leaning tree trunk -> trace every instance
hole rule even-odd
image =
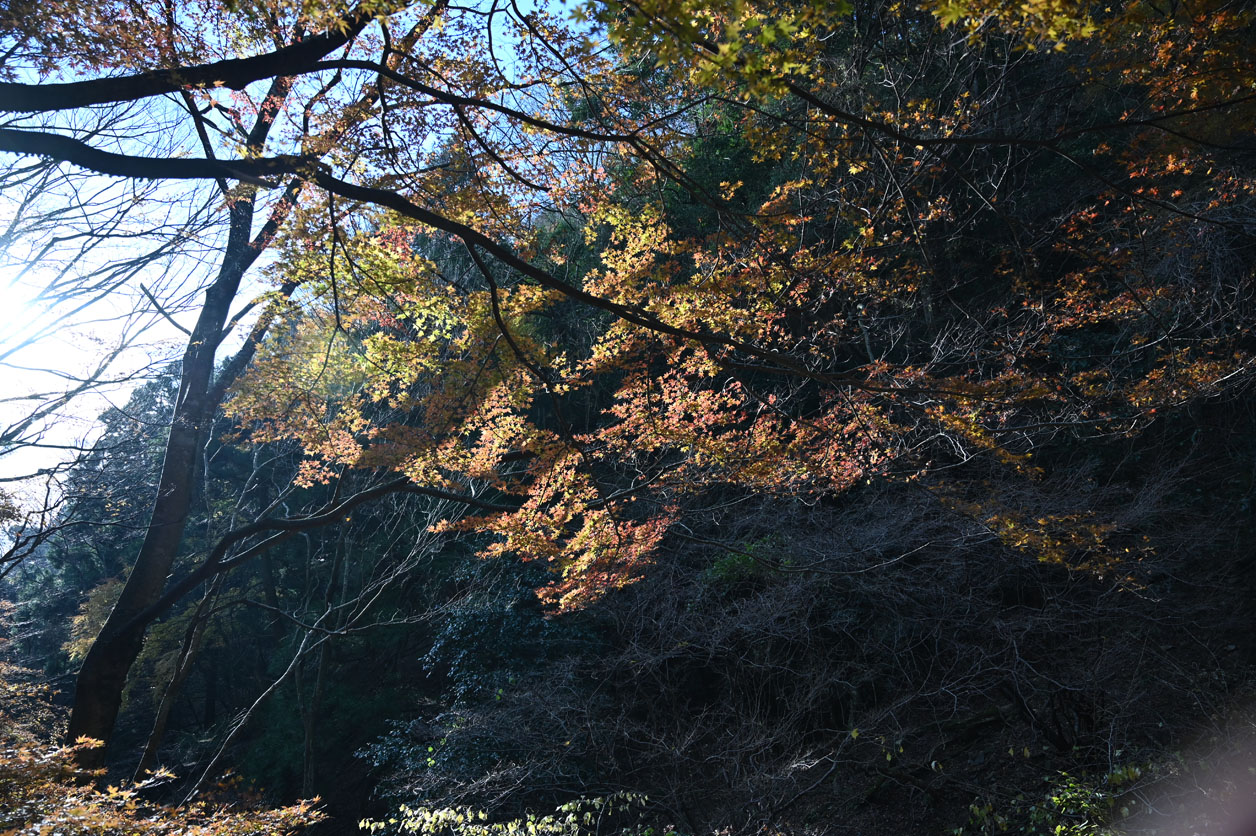
[[[271,320],[265,313],[245,344],[214,382],[215,357],[231,305],[243,276],[273,238],[296,201],[303,183],[302,176],[295,176],[258,234],[251,239],[257,187],[240,185],[229,193],[223,181],[219,181],[230,210],[229,235],[220,272],[209,289],[183,359],[182,377],[151,520],[135,564],[118,601],[88,653],[78,675],[68,734],[70,741],[84,736],[107,742],[113,732],[129,670],[140,653],[147,627],[159,614],[154,608],[162,598],[182,537],[192,499],[199,456],[227,386],[243,371]],[[298,70],[352,41],[376,16],[379,10],[373,3],[348,13],[335,29],[275,52],[278,70]],[[274,122],[292,88],[292,76],[275,75],[265,99],[271,106],[261,108],[244,144],[252,154],[262,154]],[[449,0],[438,0],[383,61],[392,67],[444,12]],[[371,85],[347,111],[371,107],[380,97],[379,85]],[[104,747],[81,751],[79,761],[90,768],[104,764]],[[331,147],[347,127],[348,123],[335,126],[322,137]],[[279,296],[289,296],[298,285],[290,280],[279,289]]]
[[[162,596],[181,542],[193,496],[200,450],[205,444],[221,398],[221,388],[213,385],[215,357],[231,305],[245,271],[257,257],[258,247],[250,240],[255,198],[252,190],[232,203],[228,240],[220,272],[209,289],[183,358],[180,386],[164,455],[156,500],[140,551],[118,601],[85,658],[78,675],[68,733],[69,740],[89,737],[108,743],[120,708],[127,675],[141,650],[146,629],[152,619],[147,612]],[[79,760],[83,766],[98,767],[104,763],[104,748],[82,751]]]

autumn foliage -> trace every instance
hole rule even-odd
[[[475,223],[549,271],[569,275],[573,293],[539,284],[490,256],[448,256],[450,241],[390,214],[335,246],[327,229],[314,258],[297,255],[278,271],[321,269],[324,277],[294,303],[292,330],[265,351],[228,408],[258,440],[299,439],[308,453],[305,480],[326,480],[345,467],[386,468],[449,491],[487,492],[514,509],[463,520],[454,527],[497,534],[485,556],[512,552],[554,567],[546,598],[571,607],[639,577],[662,539],[684,521],[685,497],[716,489],[800,497],[832,497],[870,479],[915,480],[1044,560],[1095,568],[1115,565],[1130,551],[1108,522],[1080,513],[1031,518],[971,485],[931,477],[938,466],[978,458],[996,462],[1014,479],[1040,479],[1034,453],[1064,437],[1136,436],[1163,415],[1247,386],[1252,365],[1250,268],[1245,260],[1253,182],[1233,154],[1251,120],[1253,79],[1239,60],[1253,21],[1234,7],[1158,12],[1139,2],[1091,13],[1068,4],[816,5],[736,3],[641,3],[603,13],[625,65],[655,68],[631,72],[590,66],[588,84],[610,86],[651,140],[615,139],[573,147],[565,170],[516,172],[461,145],[473,176],[446,199],[477,206]],[[525,144],[509,146],[522,160],[553,160]],[[724,154],[728,179],[705,165],[707,154]],[[573,300],[603,309],[577,313]]]
[[[7,833],[112,836],[183,834],[190,836],[227,836],[235,834],[263,834],[270,836],[295,833],[321,818],[311,805],[301,804],[277,810],[251,812],[234,810],[207,802],[176,809],[162,807],[144,802],[141,795],[148,783],[127,787],[111,785],[101,788],[83,779],[74,762],[77,747],[100,744],[83,742],[73,747],[18,743],[9,739],[0,752],[0,823]],[[157,775],[152,782],[157,783],[167,776]]]
[[[35,673],[0,660],[0,832],[17,836],[43,836],[57,832],[66,836],[232,836],[239,834],[279,836],[294,833],[322,818],[314,803],[301,803],[278,809],[242,809],[238,803],[204,800],[178,808],[147,802],[145,796],[175,777],[161,769],[142,782],[129,785],[106,784],[101,773],[84,773],[74,761],[79,750],[100,746],[98,741],[82,740],[70,745],[59,745],[55,738],[65,718],[52,705],[48,687],[38,683]],[[10,607],[2,612],[7,622],[11,617]]]

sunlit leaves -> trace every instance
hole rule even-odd
[[[596,3],[587,5],[585,14],[607,24],[612,40],[628,54],[668,67],[684,68],[698,84],[718,84],[733,77],[756,94],[769,95],[782,92],[784,79],[814,72],[818,57],[817,38],[844,24],[852,8],[846,3],[784,3],[743,0],[696,3],[689,0],[646,0],[621,7]]]
[[[219,803],[204,800],[178,809],[149,803],[143,792],[169,782],[174,776],[165,770],[157,770],[136,784],[105,784],[100,775],[81,771],[74,763],[76,753],[102,745],[84,737],[65,747],[52,744],[55,722],[48,689],[27,684],[30,673],[0,661],[0,832],[16,834],[62,834],[66,836],[258,836],[287,836],[323,818],[317,809],[318,798],[277,809],[230,809]],[[0,617],[8,619],[12,613],[0,610]]]
[[[1068,40],[1088,38],[1098,32],[1099,26],[1092,17],[1093,12],[1084,4],[1073,0],[1003,0],[968,2],[964,0],[937,0],[928,5],[941,23],[948,26],[958,25],[975,35],[991,21],[1008,30],[1028,36],[1028,47],[1033,48],[1036,42],[1043,42],[1063,50]]]
[[[1251,178],[1224,148],[1236,135],[1228,105],[1192,121],[1163,115],[1251,90],[1251,80],[1233,59],[1246,19],[1237,13],[1152,21],[1131,5],[1095,15],[1069,2],[892,4],[857,10],[829,4],[652,0],[585,11],[617,39],[620,55],[599,54],[552,18],[536,18],[566,59],[589,62],[581,84],[563,87],[554,54],[523,52],[510,85],[482,60],[452,61],[454,51],[484,57],[470,27],[450,23],[431,64],[458,89],[524,108],[550,121],[615,131],[614,141],[564,135],[488,108],[440,121],[419,107],[410,129],[447,131],[448,143],[414,153],[423,199],[632,318],[589,312],[486,259],[473,260],[459,243],[381,216],[351,235],[326,231],[313,215],[278,272],[301,280],[288,333],[264,351],[231,407],[254,440],[296,439],[308,455],[305,480],[328,479],[345,467],[401,472],[420,485],[499,498],[515,509],[447,525],[476,536],[485,556],[510,554],[549,565],[555,578],[543,596],[559,606],[579,606],[640,576],[698,496],[725,491],[822,499],[878,478],[915,480],[980,461],[1030,485],[1047,476],[1035,452],[1058,437],[1139,433],[1167,409],[1234,391],[1250,374],[1250,301],[1241,281],[1216,273],[1222,260],[1244,270],[1232,232],[1254,197]],[[1124,557],[1110,523],[1072,511],[1029,514],[971,486],[952,494],[1009,548],[1096,571]],[[1009,108],[1003,94],[1012,82],[1040,92]],[[535,46],[539,35],[520,22],[520,43]],[[800,105],[798,84],[817,97]]]

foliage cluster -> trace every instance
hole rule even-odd
[[[648,804],[648,799],[628,793],[622,793],[610,796],[590,799],[578,799],[559,806],[553,813],[539,816],[530,813],[518,819],[492,822],[483,810],[447,808],[439,809],[400,807],[396,816],[385,820],[363,820],[358,826],[365,832],[372,833],[394,829],[398,832],[422,834],[426,836],[573,836],[591,831],[611,832],[625,836],[648,836],[655,831],[644,826],[625,824],[633,818],[633,812]]]

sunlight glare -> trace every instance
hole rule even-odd
[[[18,275],[0,277],[0,310],[6,322],[11,325],[20,324],[24,314],[36,302],[41,288],[30,283],[29,276],[19,278]],[[9,331],[5,326],[4,331]]]

